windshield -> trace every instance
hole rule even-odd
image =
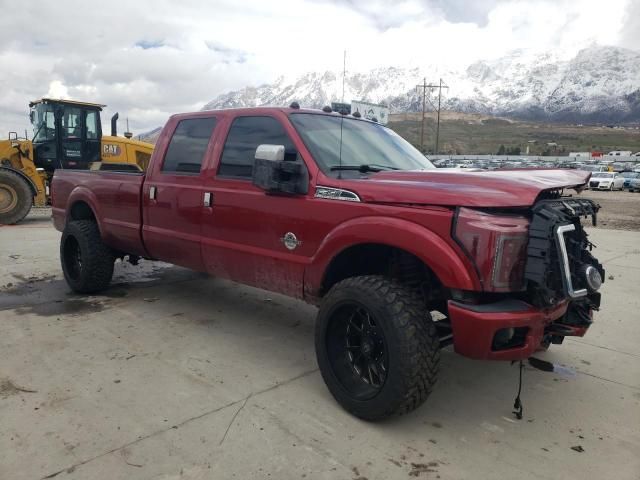
[[[639,173],[634,172],[630,172],[626,171],[628,172],[622,172],[621,175],[625,178],[637,178],[639,174]]]
[[[53,140],[55,137],[55,123],[53,106],[47,104],[39,103],[32,109],[32,123],[34,131],[34,142],[42,142],[48,140]]]
[[[611,178],[612,178],[614,174],[613,173],[601,172],[597,172],[592,174],[592,177]]]
[[[322,170],[326,173],[337,168],[370,166],[380,170],[412,170],[435,169],[434,165],[409,143],[390,129],[377,124],[352,118],[315,114],[295,113],[290,115],[290,120]],[[360,172],[368,171],[364,167]]]

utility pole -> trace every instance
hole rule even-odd
[[[421,139],[420,144],[421,150],[424,154],[425,148],[424,135],[426,106],[427,98],[427,89],[439,88],[439,95],[437,113],[437,121],[436,144],[435,153],[437,153],[438,147],[440,109],[441,107],[441,96],[442,88],[448,88],[440,78],[440,84],[427,84],[425,77],[423,83],[423,84],[416,86],[418,93],[422,88],[422,107],[421,130]],[[429,101],[430,105],[431,101]]]
[[[438,154],[439,142],[439,132],[440,122],[441,102],[442,88],[450,88],[444,84],[441,78],[440,80],[439,85],[438,105],[437,114],[436,142],[435,143],[435,152],[433,152],[437,155]]]
[[[427,85],[426,81],[426,77],[425,77],[422,85],[416,85],[417,92],[421,87],[422,91],[422,110],[421,125],[420,148],[421,152],[424,153],[424,134],[425,118],[426,96]]]
[[[426,108],[427,102],[427,87],[431,86],[427,84],[427,78],[425,77],[421,85],[416,85],[416,91],[419,91],[420,87],[422,90],[422,118],[420,124],[420,151],[424,154],[424,113]]]

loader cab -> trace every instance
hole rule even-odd
[[[50,172],[58,168],[86,169],[90,168],[91,163],[100,161],[102,130],[101,131],[100,112],[105,105],[80,102],[48,99],[42,99],[30,103],[30,118],[34,131],[33,145],[34,149],[34,162],[36,166]]]

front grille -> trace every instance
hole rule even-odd
[[[541,306],[551,306],[566,298],[573,296],[575,292],[584,288],[584,280],[577,275],[585,264],[597,266],[604,278],[604,271],[599,263],[588,253],[591,246],[580,222],[581,217],[591,217],[595,226],[597,213],[600,207],[591,200],[585,199],[562,198],[557,200],[540,201],[532,208],[533,214],[529,231],[529,241],[527,249],[527,263],[525,271],[525,278],[535,303]],[[567,263],[565,267],[563,247],[566,252]],[[565,275],[568,269],[569,275]]]
[[[589,186],[592,188],[597,188],[599,184],[598,182],[589,182]]]

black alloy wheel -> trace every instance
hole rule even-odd
[[[63,246],[63,254],[62,259],[64,263],[66,274],[72,279],[77,281],[80,277],[82,270],[82,255],[79,243],[75,237],[71,236],[66,236]]]
[[[327,332],[326,340],[331,366],[336,377],[343,386],[353,397],[363,400],[374,397],[385,383],[389,367],[387,348],[384,333],[378,326],[372,313],[363,305],[356,302],[347,301],[334,310]]]
[[[436,382],[439,364],[439,337],[424,301],[413,289],[384,276],[370,275],[350,277],[335,284],[323,298],[317,317],[315,337],[316,352],[321,374],[331,393],[340,405],[355,416],[367,420],[380,420],[390,416],[408,413],[424,403]]]

